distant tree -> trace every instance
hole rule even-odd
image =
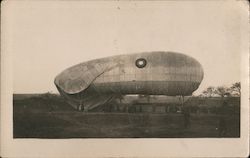
[[[216,92],[216,88],[212,86],[211,86],[209,87],[202,92],[201,96],[210,97],[211,97],[215,94],[216,94],[215,90]]]
[[[230,90],[231,94],[237,96],[241,96],[241,86],[240,82],[237,82],[235,83],[231,86],[229,90]]]
[[[237,83],[232,84],[232,86],[228,88],[229,87],[224,86],[220,86],[216,87],[211,86],[204,90],[199,96],[202,97],[211,97],[216,96],[225,97],[236,96],[240,96],[241,94],[241,87],[240,82],[235,82]]]
[[[230,96],[231,94],[229,90],[230,89],[224,86],[220,86],[215,89],[215,94],[216,94],[223,98],[224,97]]]

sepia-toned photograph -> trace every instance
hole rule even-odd
[[[193,94],[199,88],[201,83],[205,82],[206,70],[199,61],[185,54],[171,52],[157,51],[113,56],[84,62],[73,66],[55,75],[54,85],[57,89],[59,93],[54,92],[28,94],[20,93],[14,93],[13,104],[14,138],[129,138],[162,138],[185,137],[189,138],[198,137],[240,137],[240,86],[239,75],[237,71],[231,72],[226,69],[237,66],[237,59],[231,58],[235,64],[221,67],[221,71],[227,73],[235,73],[235,77],[227,80],[233,84],[227,86],[223,80],[224,76],[223,72],[217,82],[221,80],[222,85],[214,86],[212,81],[207,81],[199,93]],[[35,73],[44,73],[39,71]]]
[[[53,13],[50,17],[38,10],[43,8],[35,6],[29,10],[19,8],[15,22],[19,21],[15,36],[15,47],[19,50],[13,54],[14,62],[13,126],[14,138],[156,138],[233,137],[240,137],[240,59],[239,46],[236,34],[240,31],[238,22],[230,21],[232,17],[228,15],[228,20],[224,19],[223,12],[216,18],[209,17],[205,18],[201,14],[194,15],[191,11],[193,21],[185,21],[176,17],[172,21],[170,15],[165,15],[170,11],[164,11],[166,6],[158,6],[151,11],[151,6],[145,6],[141,8],[134,3],[132,8],[107,6],[103,7],[97,5],[92,8],[81,8],[63,18],[56,20],[60,15],[49,8],[45,8]],[[233,30],[225,27],[225,24],[235,27]],[[161,18],[157,15],[162,13],[165,17]],[[95,12],[94,8],[100,8],[99,12]],[[136,13],[128,11],[134,8]],[[189,26],[183,22],[194,25]],[[217,36],[214,39],[211,35]]]
[[[243,85],[248,86],[245,76],[244,63],[249,52],[247,32],[248,26],[247,2],[241,1],[134,1],[44,1],[5,1],[2,5],[2,28],[1,43],[3,52],[2,59],[6,59],[12,77],[8,81],[13,88],[9,88],[12,105],[3,105],[10,110],[10,134],[14,141],[31,140],[93,140],[142,140],[150,138],[162,140],[177,140],[182,138],[194,141],[198,138],[208,140],[242,139],[244,135],[242,131],[248,109],[248,103],[242,101],[242,94],[249,95],[247,90],[242,91]],[[8,89],[7,84],[2,83],[2,87]]]

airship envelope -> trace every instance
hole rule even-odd
[[[86,109],[92,109],[107,102],[111,99],[120,95],[135,94],[160,95],[175,96],[180,95],[185,96],[190,95],[199,87],[204,75],[202,66],[198,61],[191,57],[180,53],[168,52],[146,52],[144,53],[128,54],[108,57],[89,61],[78,64],[67,69],[57,75],[54,82],[61,95],[64,96],[68,103],[77,109],[82,106]]]

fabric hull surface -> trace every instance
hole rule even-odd
[[[64,96],[69,104],[71,104],[74,108],[78,108],[83,105],[85,109],[92,109],[120,95],[135,94],[158,95],[165,95],[172,96],[181,95],[185,96],[190,95],[198,88],[204,76],[203,69],[200,63],[193,58],[183,54],[171,52],[145,52],[147,53],[142,53],[122,55],[103,58],[81,63],[65,70],[55,78],[55,84],[60,94]]]

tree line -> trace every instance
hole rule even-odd
[[[224,86],[217,86],[219,87],[210,86],[203,91],[202,92],[199,96],[204,97],[217,97],[215,96],[224,97],[240,97],[241,95],[241,86],[240,82],[235,82],[237,83],[233,83],[230,87]]]

